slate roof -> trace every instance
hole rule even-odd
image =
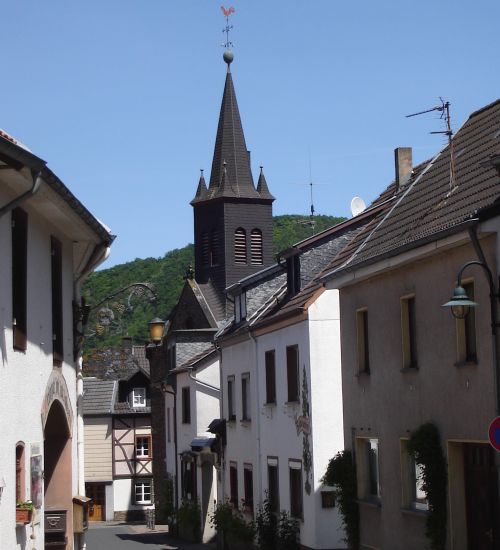
[[[274,200],[264,180],[260,188],[262,194],[255,188],[250,163],[250,155],[247,149],[233,82],[231,72],[228,66],[217,131],[210,181],[207,189],[203,175],[201,176],[195,196],[191,203],[191,205],[208,200],[219,198],[229,198],[260,199],[268,201]]]
[[[489,157],[500,153],[500,99],[493,103],[473,113],[453,138],[456,177],[454,185],[450,185],[450,153],[448,145],[432,160],[420,166],[418,171],[398,196],[389,210],[380,216],[369,232],[359,236],[351,246],[351,253],[333,264],[325,279],[387,257],[394,256],[407,249],[420,246],[429,240],[434,240],[440,236],[460,231],[464,224],[476,216],[478,212],[496,203],[500,196],[499,176],[488,162]]]
[[[83,401],[83,415],[100,415],[111,414],[116,391],[117,382],[111,380],[105,381],[91,378],[83,379],[84,388]]]
[[[84,376],[91,377],[95,377],[104,380],[127,380],[136,373],[141,371],[149,377],[150,373],[149,361],[146,359],[144,346],[134,346],[130,349],[125,347],[110,348],[99,350],[94,350],[91,355],[84,357],[83,366]]]

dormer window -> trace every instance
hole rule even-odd
[[[296,255],[291,257],[287,258],[286,262],[287,272],[287,288],[289,296],[293,296],[299,292],[301,287],[300,260],[300,255]]]
[[[246,293],[244,292],[235,297],[235,323],[238,323],[245,319],[247,314],[246,305]]]
[[[146,389],[144,388],[133,388],[132,395],[132,407],[135,408],[145,407],[146,405]]]

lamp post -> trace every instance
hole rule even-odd
[[[465,263],[460,269],[457,276],[457,285],[454,290],[451,300],[444,304],[443,307],[450,307],[454,317],[460,319],[464,319],[469,312],[471,307],[477,307],[479,304],[469,299],[465,290],[462,285],[462,276],[464,271],[471,266],[477,266],[481,267],[486,276],[489,287],[490,315],[493,344],[493,359],[494,377],[496,393],[496,411],[500,416],[500,374],[498,336],[498,327],[499,327],[496,301],[500,301],[500,296],[498,288],[496,288],[491,270],[485,261],[477,260],[473,260]]]

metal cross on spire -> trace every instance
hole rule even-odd
[[[233,29],[233,25],[229,25],[229,18],[235,11],[234,7],[230,7],[226,9],[224,6],[221,6],[221,10],[226,19],[226,25],[222,32],[226,34],[226,42],[222,45],[226,50],[230,50],[233,44],[229,39],[229,32]]]

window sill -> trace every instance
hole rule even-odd
[[[415,373],[419,371],[419,367],[417,366],[412,366],[410,367],[404,367],[401,369],[400,370],[401,373],[408,373],[412,372]]]
[[[381,500],[378,498],[369,498],[365,499],[358,499],[356,502],[361,505],[363,505],[374,508],[381,508],[382,506]]]
[[[428,510],[422,510],[414,508],[401,508],[401,513],[407,515],[415,516],[424,518],[428,516]]]
[[[246,426],[250,426],[251,424],[251,419],[241,419],[240,422],[241,425]]]
[[[475,360],[468,360],[464,361],[458,361],[453,364],[457,368],[472,368],[477,367],[479,361]]]
[[[286,401],[285,404],[287,406],[296,406],[300,405],[300,402],[297,398],[296,400]]]
[[[227,423],[231,423],[231,424],[236,422],[236,415],[232,415],[227,419]]]
[[[272,402],[268,402],[264,403],[264,406],[269,407],[276,406],[276,401],[270,401]]]

